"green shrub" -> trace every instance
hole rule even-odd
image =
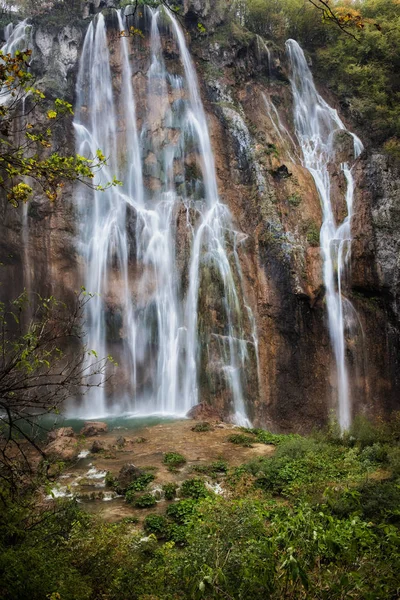
[[[320,244],[320,234],[319,230],[317,226],[314,222],[309,222],[306,233],[306,238],[308,242],[311,246],[318,247]]]
[[[176,523],[173,523],[168,526],[167,535],[168,539],[172,541],[176,544],[181,546],[186,544],[187,540],[188,527],[184,525],[180,525]]]
[[[196,501],[192,499],[187,499],[172,503],[169,505],[166,512],[167,516],[177,523],[181,525],[185,525],[192,515],[195,509],[196,505]]]
[[[400,486],[391,481],[385,481],[381,482],[373,481],[367,481],[358,488],[360,495],[360,503],[364,519],[376,522],[381,522],[385,521],[396,523],[400,523]]]
[[[163,489],[165,499],[168,500],[173,500],[176,496],[177,485],[174,483],[167,483],[162,486],[162,491]]]
[[[182,466],[186,463],[186,458],[182,455],[178,453],[174,452],[169,452],[164,455],[164,459],[163,460],[164,464],[168,466],[168,468],[173,470]]]
[[[288,203],[293,207],[297,207],[301,204],[302,200],[302,198],[299,193],[295,193],[288,197]]]
[[[154,474],[148,473],[144,473],[144,474],[139,476],[135,481],[130,484],[127,490],[127,492],[132,491],[136,492],[137,491],[144,491],[148,486],[155,478]]]
[[[249,436],[242,434],[230,434],[232,435],[228,436],[227,441],[236,445],[240,445],[244,447],[248,447],[251,448],[255,440]]]
[[[200,422],[202,423],[198,423],[193,427],[191,429],[192,431],[197,432],[209,432],[214,430],[214,429],[210,423],[206,422]]]
[[[169,524],[167,519],[164,516],[156,514],[151,514],[146,517],[144,521],[144,527],[145,531],[149,533],[153,533],[159,539],[167,537],[168,529]]]
[[[385,442],[387,435],[387,431],[384,424],[375,424],[364,416],[362,415],[357,415],[354,419],[347,436],[348,443],[351,445],[357,443],[362,449],[368,446],[372,446],[377,443]]]
[[[400,447],[393,447],[395,448],[391,448],[388,452],[388,462],[392,473],[392,477],[395,478],[399,478],[400,476]]]
[[[388,456],[387,448],[380,443],[374,443],[373,445],[367,446],[361,451],[360,456],[360,461],[367,464],[372,464],[377,463],[379,464],[387,462]]]
[[[117,487],[118,484],[113,474],[109,471],[106,473],[105,482],[106,487],[114,488]]]
[[[137,508],[148,508],[152,507],[156,505],[156,500],[155,498],[152,494],[148,493],[143,495],[135,497],[132,497],[132,499],[128,501],[128,498],[126,498],[127,502],[131,503],[132,504]]]
[[[180,493],[183,498],[192,498],[197,499],[206,497],[210,494],[207,489],[203,480],[196,478],[195,478],[184,481],[180,489]]]
[[[211,463],[207,465],[195,465],[192,467],[192,471],[212,477],[216,477],[221,474],[227,473],[228,469],[228,464],[225,460],[221,459]]]

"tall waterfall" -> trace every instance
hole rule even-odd
[[[80,60],[75,111],[76,150],[80,154],[93,157],[100,148],[109,160],[96,183],[106,184],[115,174],[124,185],[101,192],[80,188],[77,200],[81,226],[78,237],[78,251],[81,256],[84,286],[94,296],[87,305],[87,345],[101,356],[118,351],[126,368],[117,388],[125,390],[109,400],[105,389],[97,389],[87,397],[82,406],[83,415],[90,417],[123,412],[142,414],[158,413],[183,415],[201,399],[201,378],[212,379],[210,387],[219,392],[234,421],[243,424],[249,423],[245,406],[246,390],[249,386],[246,375],[249,365],[257,362],[257,339],[254,317],[245,300],[239,256],[243,235],[234,230],[228,208],[219,200],[214,162],[207,122],[200,95],[196,73],[180,26],[169,11],[145,9],[150,24],[150,54],[147,75],[147,94],[143,119],[138,119],[135,104],[139,100],[132,84],[131,40],[118,35],[112,53],[118,55],[118,85],[113,71],[115,58],[109,51],[110,36],[104,16],[100,14],[89,24]],[[181,62],[181,73],[170,72],[164,57],[161,30],[167,28]],[[118,31],[129,29],[124,11],[114,11]],[[218,296],[211,307],[207,292],[218,288]]]
[[[351,303],[343,294],[343,284],[351,247],[351,221],[353,210],[354,182],[350,165],[346,163],[339,164],[347,183],[346,201],[347,215],[340,225],[335,222],[331,190],[331,181],[328,164],[335,162],[334,134],[339,130],[345,130],[345,126],[334,109],[329,106],[317,92],[311,72],[308,66],[302,49],[295,40],[287,40],[286,45],[291,67],[291,83],[294,100],[294,119],[296,131],[303,154],[303,164],[313,176],[321,201],[323,213],[323,223],[320,235],[320,240],[324,261],[323,270],[330,335],[336,360],[338,389],[339,421],[342,430],[347,430],[351,422],[351,404],[348,372],[346,362],[346,345],[345,334],[347,322],[353,316],[355,311]],[[352,133],[354,143],[354,158],[358,157],[363,149],[362,142]]]

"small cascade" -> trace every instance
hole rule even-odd
[[[289,159],[294,163],[296,162],[295,155],[297,158],[297,145],[289,131],[282,122],[276,107],[271,98],[268,98],[263,92],[262,96],[266,107],[267,113],[277,137],[277,139],[282,146],[282,147],[286,149]]]
[[[98,389],[84,401],[81,412],[84,417],[118,413],[183,415],[203,397],[205,380],[210,380],[233,420],[241,424],[249,424],[246,407],[250,384],[246,374],[252,364],[258,372],[258,340],[253,314],[245,299],[239,254],[243,236],[234,230],[228,208],[219,201],[214,161],[207,122],[200,96],[196,73],[180,25],[169,11],[146,8],[146,17],[150,23],[149,67],[147,71],[147,99],[141,98],[141,119],[137,120],[135,103],[139,102],[132,84],[131,39],[121,36],[112,50],[119,55],[120,83],[113,86],[112,62],[108,47],[110,35],[103,14],[99,14],[88,28],[80,61],[75,112],[76,149],[79,154],[94,156],[99,147],[109,159],[98,183],[107,183],[115,174],[123,183],[122,187],[90,192],[81,187],[77,205],[82,225],[78,237],[78,249],[81,256],[85,289],[96,296],[88,303],[87,328],[87,345],[101,356],[118,351],[127,375],[110,401],[104,389]],[[170,71],[164,58],[162,33],[166,31],[175,48],[182,68]],[[117,314],[119,318],[117,336],[121,339],[113,345],[109,320]],[[114,11],[119,31],[127,29],[123,11]]]
[[[9,54],[13,57],[17,51],[29,49],[30,45],[30,38],[29,34],[32,26],[28,22],[28,20],[23,20],[15,26],[11,23],[6,26],[4,32],[5,43],[0,50],[5,54]]]
[[[335,162],[335,132],[346,129],[336,110],[330,107],[318,93],[302,49],[295,40],[287,40],[286,45],[291,67],[291,83],[294,100],[294,119],[296,132],[303,154],[303,164],[313,176],[321,201],[323,212],[323,223],[320,235],[320,241],[324,259],[324,268],[323,272],[330,334],[336,360],[338,389],[339,421],[342,430],[348,429],[351,423],[351,402],[348,371],[346,360],[346,334],[355,318],[355,310],[351,303],[345,296],[346,269],[351,251],[351,221],[353,210],[354,184],[351,167],[348,163],[341,163],[340,167],[347,183],[346,199],[347,215],[341,225],[335,222],[329,165]],[[348,132],[354,139],[354,158],[358,157],[363,149],[362,142],[353,133]]]

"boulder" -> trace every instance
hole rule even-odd
[[[194,406],[187,414],[186,416],[191,419],[195,420],[204,421],[208,421],[212,420],[217,421],[222,421],[222,416],[216,408],[204,402]]]
[[[50,443],[45,449],[45,454],[50,458],[55,460],[68,461],[72,461],[77,459],[80,450],[79,446],[75,437],[60,436]]]
[[[99,435],[107,432],[108,431],[108,427],[106,423],[102,422],[86,422],[84,426],[80,432],[80,434],[86,437],[91,437]]]
[[[103,451],[106,447],[105,443],[99,440],[94,440],[90,450],[93,453],[97,453]]]
[[[50,431],[47,437],[48,442],[50,443],[56,440],[57,439],[66,437],[67,438],[74,438],[75,434],[72,428],[73,427],[62,427],[51,431]]]
[[[352,135],[346,130],[336,130],[333,134],[332,144],[335,154],[335,162],[337,163],[350,162],[354,160],[354,139]]]
[[[137,480],[143,473],[143,471],[131,463],[126,463],[128,464],[123,465],[120,470],[117,478],[117,482],[118,486],[117,489],[118,493],[123,493],[126,491],[130,484]]]

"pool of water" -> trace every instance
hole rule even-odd
[[[91,419],[91,421],[97,421],[107,423],[109,431],[134,431],[146,427],[155,426],[164,423],[171,423],[183,420],[183,417],[177,417],[162,415],[134,416],[135,415],[123,415],[121,416],[113,416],[96,419]],[[46,437],[48,431],[55,428],[64,427],[72,427],[75,433],[79,433],[88,419],[82,419],[72,418],[62,415],[46,415],[37,421],[37,428],[39,432],[39,437]]]

